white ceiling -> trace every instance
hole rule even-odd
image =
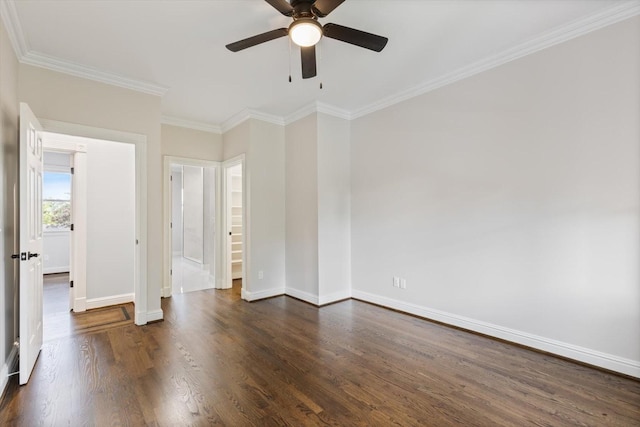
[[[282,38],[236,53],[224,49],[226,44],[269,30],[287,26],[291,19],[281,15],[263,0],[156,1],[148,0],[6,0],[1,9],[21,61],[163,95],[162,107],[166,122],[201,124],[215,130],[243,112],[250,111],[283,120],[310,105],[321,106],[345,117],[356,117],[384,106],[624,18],[640,13],[640,1],[593,0],[348,0],[320,22],[337,23],[385,36],[390,40],[383,52],[376,53],[331,39],[322,39],[318,51],[318,78],[301,80],[299,49],[293,48],[290,61],[288,38]],[[290,62],[292,67],[293,83],[288,82]]]

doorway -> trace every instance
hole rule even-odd
[[[54,183],[59,186],[60,175],[64,172],[70,181],[69,196],[65,201],[59,191],[54,194],[50,208],[43,202],[44,273],[58,274],[68,272],[67,285],[69,297],[68,310],[76,312],[134,301],[137,274],[136,247],[136,154],[134,145],[115,141],[73,136],[60,133],[43,132],[43,141],[45,152],[45,170],[43,182],[46,188],[49,170]],[[54,281],[58,287],[61,277]]]
[[[163,212],[164,223],[163,260],[163,274],[162,297],[171,297],[174,293],[174,277],[176,294],[202,289],[219,288],[223,281],[222,255],[224,247],[221,242],[221,220],[222,216],[220,194],[220,162],[170,156],[163,156]]]
[[[170,163],[171,203],[171,294],[176,294],[214,288],[216,281],[216,261],[217,251],[216,244],[217,234],[216,230],[218,217],[216,196],[217,182],[217,167],[185,164],[181,163]]]
[[[247,239],[246,220],[244,162],[244,156],[238,156],[223,163],[224,172],[225,218],[226,255],[225,260],[225,288],[231,288],[242,294],[242,290],[246,288],[246,243]]]
[[[73,296],[70,291],[71,253],[71,231],[73,206],[72,193],[72,154],[68,152],[44,151],[43,160],[42,212],[43,238],[43,335],[44,341],[69,334],[68,312],[73,309]]]

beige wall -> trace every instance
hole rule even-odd
[[[248,154],[251,137],[251,121],[247,120],[224,133],[223,138],[223,160],[229,160],[241,154]]]
[[[245,154],[245,169],[243,173],[246,184],[246,214],[245,245],[246,257],[245,274],[243,285],[243,297],[249,300],[264,298],[275,295],[283,294],[285,289],[285,219],[284,144],[285,138],[284,129],[280,126],[250,118],[224,134],[224,159],[228,160],[241,154]]]
[[[54,120],[93,127],[145,135],[147,139],[147,157],[146,161],[147,173],[147,312],[157,315],[160,309],[161,276],[162,270],[162,221],[161,127],[161,98],[52,71],[27,65],[20,64],[19,93],[20,101],[28,103],[38,118]]]
[[[249,246],[249,261],[246,272],[251,284],[250,290],[254,296],[274,294],[277,290],[281,293],[285,286],[285,137],[284,127],[258,120],[251,119],[251,144],[246,164],[247,194],[249,202],[248,222]],[[263,271],[263,279],[259,277],[259,271]]]
[[[162,124],[161,128],[162,152],[162,156],[172,156],[211,161],[223,161],[223,136],[219,134],[169,125]]]
[[[640,17],[636,17],[566,42],[359,119],[352,122],[352,275],[354,296],[402,309],[621,371],[640,376]],[[407,290],[392,287],[392,276],[406,277]]]
[[[0,288],[0,343],[0,395],[3,391],[8,378],[7,375],[14,366],[9,366],[9,357],[13,348],[13,343],[17,337],[18,316],[17,295],[18,297],[17,263],[10,259],[11,254],[18,252],[17,245],[17,231],[15,226],[16,216],[16,200],[18,176],[18,64],[3,23],[0,18],[0,188],[2,203],[2,208],[0,212],[0,260],[0,277],[2,281]]]
[[[318,119],[317,114],[312,114],[286,126],[286,278],[287,292],[291,295],[309,302],[318,303],[319,284],[318,277],[318,165],[317,161],[318,139]]]
[[[317,190],[318,246],[318,255],[319,303],[324,304],[351,297],[350,196],[350,121],[324,114],[318,114]]]
[[[314,113],[286,126],[286,270],[287,294],[314,304],[324,304],[351,297],[350,278],[350,160],[350,123],[346,120],[320,113]]]

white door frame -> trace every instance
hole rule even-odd
[[[245,290],[248,289],[247,263],[249,260],[249,238],[250,232],[247,227],[247,213],[249,210],[247,204],[247,173],[244,154],[241,154],[222,163],[223,175],[223,199],[224,208],[223,212],[224,234],[225,238],[224,243],[224,288],[232,288],[232,269],[231,265],[232,257],[229,234],[232,228],[230,189],[231,183],[228,177],[229,173],[228,169],[240,165],[242,166],[242,269],[242,298],[244,299]]]
[[[149,321],[147,294],[147,174],[147,136],[145,135],[93,127],[45,119],[40,119],[44,132],[115,142],[134,144],[135,148],[135,232],[136,238],[134,266],[134,288],[135,324],[144,325]],[[154,314],[152,321],[159,317]]]
[[[215,280],[215,288],[219,289],[224,282],[223,271],[223,241],[221,237],[223,232],[222,225],[224,221],[221,221],[222,216],[221,199],[220,195],[221,189],[221,163],[219,162],[172,156],[163,156],[163,228],[164,232],[163,247],[163,281],[162,296],[166,298],[172,296],[172,279],[171,275],[172,263],[172,233],[171,226],[172,216],[171,212],[172,204],[171,171],[171,164],[178,164],[184,166],[191,166],[209,168],[214,168],[215,172],[215,207],[216,225],[215,229],[216,237],[214,244],[215,256],[214,264]]]
[[[87,180],[86,157],[86,141],[72,136],[43,132],[43,146],[46,151],[62,152],[71,154],[71,166],[74,170],[72,176],[72,222],[75,230],[70,231],[70,265],[69,280],[73,282],[73,287],[69,289],[70,299],[70,309],[76,312],[86,311],[86,282],[87,218]]]

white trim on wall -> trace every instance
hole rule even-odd
[[[167,125],[174,126],[207,132],[217,134],[222,134],[222,130],[221,126],[217,125],[210,124],[202,122],[179,118],[174,116],[162,115],[161,119],[161,123]]]
[[[286,116],[279,116],[251,109],[243,109],[219,125],[168,116],[163,116],[162,123],[216,133],[225,133],[245,121],[252,118],[280,125],[285,125],[314,112],[319,112],[349,120],[358,118],[463,79],[485,71],[516,59],[594,31],[640,14],[640,2],[632,0],[628,0],[543,33],[515,46],[465,66],[369,104],[352,111],[348,111],[328,104],[316,102],[306,105]],[[108,84],[158,96],[163,96],[169,88],[154,83],[146,82],[92,68],[32,51],[24,35],[15,6],[15,0],[0,1],[0,15],[4,22],[10,41],[18,59],[22,63],[44,68]]]
[[[134,300],[134,293],[127,293],[129,294],[124,294],[98,298],[88,299],[86,301],[86,306],[87,310],[128,303],[133,302]],[[148,315],[147,318],[148,321]]]
[[[18,354],[19,354],[17,342],[15,342],[5,362],[0,370],[0,398],[2,397],[8,383],[9,379],[9,375],[16,372],[18,367]]]
[[[259,291],[253,292],[247,291],[243,286],[241,298],[248,302],[252,302],[260,300],[277,296],[285,295],[285,288],[283,287],[267,289]]]
[[[401,301],[357,290],[352,290],[353,298],[439,322],[529,347],[535,349],[554,354],[591,365],[618,372],[635,377],[640,379],[640,363],[635,361],[547,338],[450,313],[435,309]]]

